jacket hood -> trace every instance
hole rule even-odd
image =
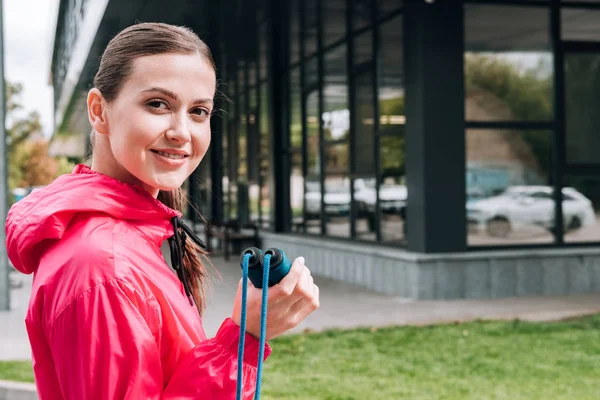
[[[169,219],[176,216],[181,216],[181,213],[168,207],[153,197],[139,186],[130,185],[94,171],[84,165],[77,165],[71,174],[62,175],[49,185],[44,188],[34,190],[27,196],[13,205],[7,215],[6,230],[7,252],[14,267],[22,273],[29,274],[35,271],[49,241],[61,239],[73,218],[79,213],[105,213],[117,219],[135,221]]]

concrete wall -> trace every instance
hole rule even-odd
[[[438,299],[493,298],[532,295],[556,295],[574,293],[600,292],[600,249],[582,248],[510,250],[426,255],[381,246],[301,236],[262,232],[263,248],[280,247],[291,257],[304,256],[313,274],[366,287],[379,292],[412,299]]]

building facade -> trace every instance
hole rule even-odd
[[[55,91],[56,130],[86,142],[89,135],[84,99],[100,54],[112,35],[136,21],[158,21],[188,25],[211,46],[218,70],[218,113],[213,117],[211,150],[187,185],[187,191],[204,216],[214,222],[235,219],[259,225],[264,247],[280,246],[293,255],[304,255],[315,273],[407,298],[468,298],[600,291],[600,156],[600,118],[595,106],[600,103],[600,1],[518,0],[403,0],[225,0],[217,3],[177,0],[166,5],[159,1],[63,0],[59,11],[52,68]]]

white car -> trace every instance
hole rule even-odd
[[[329,216],[342,216],[349,215],[350,211],[350,205],[351,199],[349,189],[343,185],[339,184],[328,184],[326,186],[326,192],[323,200],[325,209],[325,214]],[[306,189],[305,197],[306,205],[306,219],[316,219],[320,218],[321,210],[321,194],[319,182],[306,182]]]
[[[398,213],[403,215],[407,202],[407,189],[405,185],[391,184],[382,184],[379,188],[379,193],[380,209],[382,213]],[[374,213],[376,204],[376,193],[374,181],[357,180],[355,182],[355,191],[354,196],[359,208],[359,212]]]
[[[481,200],[472,201],[467,204],[467,221],[477,229],[485,229],[490,236],[505,237],[512,231],[521,226],[539,226],[549,230],[554,230],[555,203],[553,197],[553,188],[549,186],[512,186],[501,194]],[[582,194],[573,188],[566,187],[562,189],[563,197],[563,214],[565,230],[573,230],[585,226],[596,224],[596,218],[592,202]]]

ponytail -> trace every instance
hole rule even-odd
[[[184,257],[182,263],[185,276],[190,288],[191,293],[201,316],[206,305],[206,300],[208,281],[208,272],[201,260],[201,256],[207,254],[205,251],[198,246],[191,240],[186,240],[185,245]],[[177,189],[172,191],[159,191],[158,200],[167,206],[178,211],[182,211],[184,200],[181,189]]]

